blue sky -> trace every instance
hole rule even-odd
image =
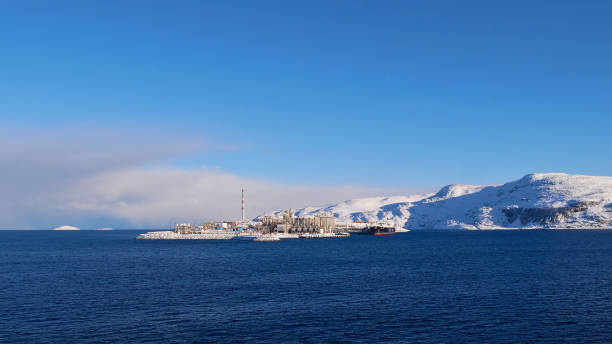
[[[93,131],[101,135],[119,132],[137,139],[158,140],[169,145],[178,137],[204,142],[207,148],[164,158],[163,166],[181,169],[212,168],[238,176],[299,185],[346,185],[414,191],[433,190],[449,183],[501,183],[531,172],[562,172],[612,176],[610,129],[612,125],[612,3],[608,1],[308,1],[304,2],[272,1],[5,1],[0,4],[0,115],[6,128],[14,134]]]

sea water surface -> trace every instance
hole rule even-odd
[[[284,240],[280,242],[204,241],[147,241],[134,239],[140,231],[117,231],[104,232],[0,231],[0,342],[7,343],[171,343],[467,343],[505,343],[518,342],[541,343],[603,343],[612,341],[612,231],[422,231],[383,237],[355,235],[349,238]]]

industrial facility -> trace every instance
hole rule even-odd
[[[262,217],[258,225],[258,229],[265,233],[283,233],[287,234],[292,233],[316,233],[323,234],[336,232],[336,226],[335,219],[332,214],[319,214],[314,216],[302,217],[296,217],[291,209],[287,209],[279,216],[267,215]]]
[[[200,234],[212,231],[235,232],[242,232],[268,234],[278,233],[291,234],[291,233],[298,234],[306,233],[315,234],[331,234],[336,232],[336,226],[335,219],[332,214],[320,214],[313,216],[304,216],[306,217],[295,216],[291,209],[287,209],[280,215],[267,215],[262,217],[257,221],[246,220],[245,197],[245,190],[241,189],[241,221],[205,222],[199,225],[184,223],[174,225],[174,232],[178,234]]]
[[[300,234],[304,233],[319,234],[331,234],[337,232],[335,218],[330,214],[323,214],[305,217],[296,217],[290,208],[284,211],[281,216],[275,216],[269,215],[261,217],[259,221],[241,221],[235,222],[231,221],[217,222],[205,222],[199,225],[188,224],[188,223],[175,224],[174,228],[174,232],[178,234],[199,234],[213,231],[236,232],[242,232],[268,234],[278,233],[291,234]]]
[[[332,213],[322,213],[306,216],[296,216],[292,209],[288,209],[279,214],[262,216],[254,220],[246,220],[245,197],[245,190],[242,188],[241,211],[241,221],[204,222],[197,225],[186,223],[175,224],[171,235],[165,237],[180,238],[242,238],[247,237],[272,238],[308,237],[306,238],[336,237],[349,236],[348,232],[359,233],[367,233],[377,235],[395,234],[396,227],[392,224],[382,222],[370,223],[361,222],[341,223],[336,223],[336,219]]]

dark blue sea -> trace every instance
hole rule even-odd
[[[116,231],[106,232],[0,231],[0,343],[432,343],[612,343],[612,231],[447,231],[414,232],[385,237],[355,235],[349,238],[284,240],[280,242],[201,241],[147,241],[134,239],[140,231]]]

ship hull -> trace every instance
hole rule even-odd
[[[396,233],[394,232],[374,232],[373,235],[376,236],[390,235],[394,235]]]

